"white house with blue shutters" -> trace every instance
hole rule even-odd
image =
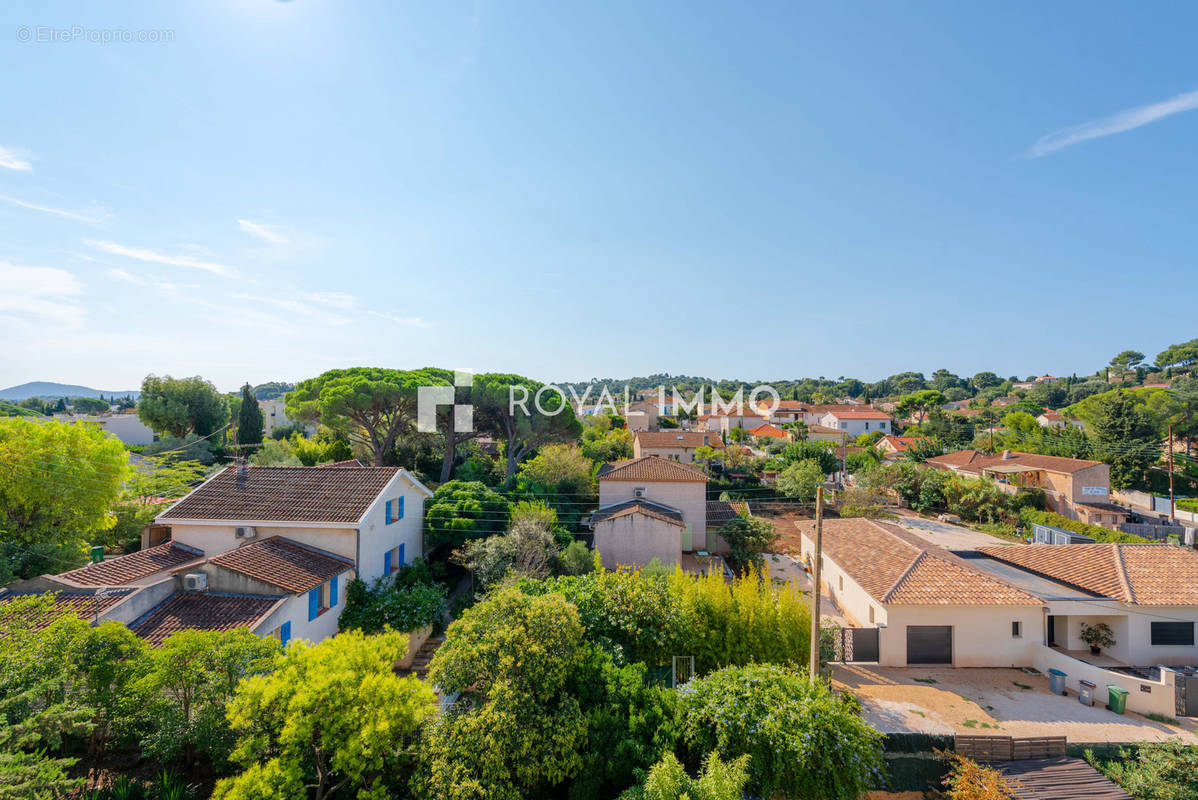
[[[56,603],[86,609],[88,619],[121,621],[155,645],[179,629],[227,630],[243,626],[263,635],[316,642],[336,633],[348,583],[357,576],[368,582],[394,572],[422,554],[424,503],[433,493],[401,467],[364,467],[351,462],[323,467],[232,467],[223,469],[157,517],[152,529],[158,538],[141,551],[57,575],[42,576],[9,588],[8,593],[58,592]]]
[[[291,590],[293,597],[254,628],[280,637],[318,641],[335,633],[348,582],[357,576],[368,582],[393,572],[423,554],[423,510],[431,491],[403,467],[364,467],[353,464],[322,467],[249,467],[224,469],[156,518],[156,524],[168,526],[171,542],[202,551],[214,569],[228,570],[233,564],[242,572]],[[264,545],[272,537],[286,541],[292,547],[269,550]],[[302,557],[305,551],[313,554],[310,564]],[[247,591],[261,591],[263,587],[247,587]],[[345,564],[343,570],[328,559]],[[280,553],[289,561],[281,564]]]
[[[185,628],[223,630],[245,626],[262,635],[317,642],[336,633],[348,583],[357,576],[368,582],[392,573],[423,554],[424,503],[433,493],[408,471],[399,467],[366,467],[351,462],[320,467],[229,467],[215,474],[156,518],[153,530],[158,539],[144,550],[58,575],[43,576],[16,587],[22,592],[58,591],[65,606],[78,600],[96,611],[88,616],[123,622],[154,644],[173,631]],[[102,614],[96,600],[88,604],[86,595],[105,598]]]

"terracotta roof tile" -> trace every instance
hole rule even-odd
[[[399,471],[399,467],[271,467],[249,466],[241,476],[236,468],[228,467],[177,503],[157,518],[165,522],[183,519],[254,521],[335,522],[356,523]]]
[[[699,469],[688,465],[655,456],[642,457],[603,465],[598,474],[598,480],[662,482],[708,482],[708,476]]]
[[[1091,544],[1057,545],[1043,544],[979,548],[985,555],[1086,591],[1126,602],[1144,605],[1198,605],[1198,551],[1166,544],[1126,544],[1095,543]]]
[[[884,412],[875,410],[853,409],[840,409],[827,412],[838,419],[881,420],[891,420],[891,415]]]
[[[759,437],[764,437],[782,439],[789,439],[790,435],[785,431],[771,424],[767,424],[755,427],[748,432],[752,435]]]
[[[1008,466],[1019,466],[1059,473],[1068,474],[1099,465],[1103,462],[1018,452],[1010,452],[1010,458],[1003,458],[1002,454],[988,454],[973,450],[963,450],[927,459],[927,463],[934,466],[953,467],[963,471],[980,474],[984,469]]]
[[[92,619],[104,613],[124,600],[136,590],[133,589],[106,590],[98,596],[92,592],[64,590],[46,593],[47,597],[52,595],[51,606],[45,615],[40,614],[28,620],[28,624],[35,630],[43,629],[65,614],[72,613],[84,619]],[[28,593],[0,594],[0,604],[15,598],[28,595]],[[4,612],[0,608],[0,621],[12,616],[12,612]]]
[[[239,548],[212,557],[209,562],[295,593],[305,592],[352,568],[353,562],[329,553],[305,546],[283,537],[272,537],[245,545]]]
[[[638,431],[633,435],[642,447],[659,448],[695,448],[706,445],[715,448],[723,448],[723,443],[717,434],[706,432],[695,432],[676,430],[658,432]]]
[[[171,542],[166,542],[151,548],[86,566],[56,576],[75,584],[89,586],[121,585],[130,583],[158,572],[174,568],[203,556],[201,551]]]
[[[207,593],[176,593],[130,625],[131,630],[154,646],[158,646],[172,634],[184,630],[228,631],[241,627],[252,627],[283,598],[277,597]]]
[[[905,605],[1040,605],[1041,599],[982,571],[955,555],[892,524],[857,518],[825,520],[823,534],[824,555],[839,566],[878,602]],[[796,522],[801,532],[811,540],[814,536],[814,521]]]

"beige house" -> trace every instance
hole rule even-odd
[[[1060,412],[1054,411],[1046,411],[1035,418],[1041,427],[1046,427],[1059,429],[1067,427],[1071,425],[1080,429],[1084,429],[1084,422],[1080,420],[1071,420],[1064,417]]]
[[[845,616],[859,627],[879,628],[878,663],[885,666],[944,664],[963,667],[1010,667],[1030,664],[1029,644],[1038,636],[1043,624],[1042,599],[988,574],[959,557],[893,524],[863,519],[851,518],[824,520],[822,582]],[[800,522],[803,560],[810,565],[814,557],[814,522]]]
[[[635,431],[633,442],[633,454],[635,459],[645,456],[655,456],[665,459],[687,464],[694,463],[694,454],[697,448],[704,446],[720,449],[725,447],[719,435],[711,432],[695,431],[686,431],[675,429],[662,431]]]
[[[699,428],[719,434],[726,433],[735,428],[739,428],[749,431],[759,426],[767,424],[767,417],[751,412],[747,403],[743,412],[727,411],[699,416]]]
[[[1127,511],[1110,503],[1109,465],[1096,461],[1018,452],[1006,450],[999,454],[988,454],[973,450],[964,450],[927,459],[928,466],[968,475],[992,478],[1012,492],[1021,487],[1040,488],[1046,492],[1048,510],[1073,519],[1114,529],[1128,518]]]
[[[708,549],[706,485],[709,477],[698,468],[652,455],[604,465],[599,471],[599,508],[591,517],[590,523],[594,533],[594,546],[599,552],[604,566],[610,568],[620,565],[646,565],[655,557],[667,565],[680,563],[683,553]]]
[[[881,438],[874,447],[882,453],[884,461],[895,461],[903,457],[910,447],[919,442],[924,441],[923,437],[887,435]]]
[[[631,431],[658,431],[660,411],[656,402],[649,400],[641,400],[629,404],[626,409],[626,428]]]
[[[849,437],[848,432],[818,424],[807,424],[806,437],[807,441],[824,442],[831,442],[839,446],[846,445]]]

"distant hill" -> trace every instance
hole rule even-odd
[[[48,399],[84,397],[100,398],[101,393],[105,398],[130,396],[134,399],[139,398],[139,390],[99,390],[84,386],[41,381],[35,381],[0,390],[0,400],[16,402],[33,397]]]

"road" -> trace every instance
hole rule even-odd
[[[933,543],[950,550],[965,550],[988,546],[1014,544],[1011,541],[973,530],[963,526],[920,517],[912,511],[905,509],[899,509],[895,512],[900,516],[896,524]]]

